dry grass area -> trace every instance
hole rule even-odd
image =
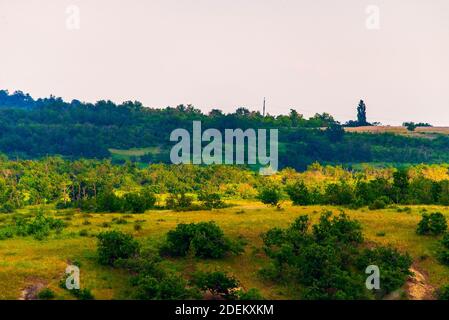
[[[409,136],[424,137],[431,137],[440,134],[449,135],[449,127],[418,127],[413,131],[408,131],[406,127],[400,126],[364,126],[362,127],[358,127],[344,128],[348,132],[352,132],[375,133],[391,133],[405,135]]]
[[[96,235],[102,231],[116,229],[132,234],[145,246],[155,247],[162,242],[167,231],[176,227],[177,224],[204,221],[214,221],[223,228],[225,234],[232,238],[243,237],[248,241],[244,254],[219,260],[201,260],[192,258],[172,259],[165,262],[166,267],[181,273],[187,278],[196,270],[222,270],[234,275],[240,280],[244,288],[258,288],[266,298],[279,299],[295,299],[299,297],[298,292],[294,286],[283,286],[271,283],[258,276],[258,270],[269,262],[263,253],[260,234],[275,226],[285,227],[300,215],[307,214],[316,222],[323,210],[332,210],[335,214],[342,210],[362,223],[367,240],[384,245],[389,244],[410,253],[414,260],[414,265],[428,280],[430,286],[437,287],[449,283],[449,267],[440,265],[435,258],[435,251],[438,247],[438,237],[417,236],[415,230],[424,209],[430,212],[439,211],[449,218],[449,209],[445,207],[431,206],[413,206],[410,213],[400,212],[393,208],[376,211],[366,209],[352,210],[324,206],[294,207],[285,202],[281,211],[267,207],[258,202],[244,201],[233,201],[236,206],[220,210],[187,212],[157,211],[149,211],[144,214],[129,215],[121,214],[85,214],[71,210],[56,211],[50,206],[46,207],[46,213],[63,219],[70,224],[60,235],[52,234],[48,239],[40,241],[30,237],[16,237],[0,241],[0,299],[19,299],[26,289],[37,285],[48,287],[55,291],[57,299],[73,299],[72,296],[58,286],[68,263],[75,260],[81,262],[81,286],[90,288],[97,299],[128,299],[131,288],[127,276],[123,271],[99,265],[96,260]],[[11,222],[13,215],[31,215],[34,208],[25,208],[14,214],[4,216],[1,223],[5,225]],[[142,230],[135,231],[134,226],[136,220],[142,220]],[[118,224],[116,218],[122,218],[128,222],[124,224]],[[80,230],[87,230],[88,236],[80,236]]]

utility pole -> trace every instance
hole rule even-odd
[[[263,117],[265,117],[266,107],[266,100],[264,96],[263,107]]]

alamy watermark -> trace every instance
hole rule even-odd
[[[65,12],[67,16],[66,18],[65,25],[66,23],[66,28],[71,31],[75,30],[79,30],[81,27],[80,8],[76,5],[70,5],[66,8]]]
[[[365,11],[367,16],[365,21],[365,25],[366,29],[371,30],[380,30],[380,10],[379,6],[375,5],[370,5],[366,7]]]
[[[216,129],[210,128],[202,132],[201,121],[193,121],[192,138],[188,130],[180,128],[174,130],[170,135],[170,141],[178,143],[172,147],[170,154],[170,159],[173,164],[236,164],[261,165],[259,172],[263,175],[270,175],[276,173],[278,169],[278,129],[269,129],[269,139],[267,140],[267,129],[247,129],[244,131],[241,129],[224,129],[224,140],[221,132]],[[267,155],[267,143],[269,144],[269,155]],[[209,142],[208,144],[203,147],[203,142]],[[223,142],[224,144],[224,157],[223,154]]]
[[[74,289],[79,290],[80,288],[80,270],[78,266],[74,265],[71,265],[67,266],[66,271],[67,277],[65,283],[66,287],[69,291]]]
[[[367,289],[370,290],[374,290],[372,289],[379,290],[380,288],[380,270],[378,266],[376,265],[371,265],[366,268],[365,273],[370,275],[366,278],[365,284]]]

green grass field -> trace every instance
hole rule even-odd
[[[171,259],[164,262],[165,267],[181,273],[187,278],[197,270],[220,270],[228,272],[238,278],[245,289],[257,287],[265,298],[276,299],[299,299],[299,290],[293,285],[282,285],[271,283],[259,276],[258,270],[269,262],[263,252],[260,234],[275,226],[285,227],[299,215],[308,214],[315,222],[323,210],[332,210],[335,214],[343,210],[352,218],[359,220],[362,224],[365,237],[371,242],[384,245],[390,244],[399,249],[410,253],[414,260],[413,268],[420,271],[425,277],[428,285],[436,288],[444,284],[449,284],[449,267],[440,265],[435,258],[435,251],[438,246],[438,237],[418,236],[415,231],[423,210],[430,212],[439,211],[449,218],[449,209],[445,207],[431,206],[412,206],[411,213],[399,212],[395,209],[372,211],[367,209],[353,210],[342,208],[317,206],[303,207],[294,207],[284,202],[281,212],[257,202],[247,201],[233,201],[234,207],[210,211],[181,212],[163,211],[148,211],[144,214],[127,215],[123,214],[86,214],[71,210],[56,210],[51,206],[45,206],[45,213],[65,220],[70,225],[59,234],[51,234],[47,239],[40,241],[30,237],[17,237],[0,241],[0,299],[16,299],[23,298],[24,292],[45,287],[51,288],[56,294],[56,299],[74,299],[67,291],[59,288],[59,281],[63,276],[67,265],[73,261],[81,262],[81,287],[90,288],[96,299],[127,299],[131,289],[126,272],[120,270],[99,265],[96,260],[96,234],[102,231],[116,229],[132,234],[145,246],[155,247],[162,242],[167,231],[176,227],[176,224],[203,221],[214,221],[223,228],[226,235],[232,238],[243,237],[248,241],[245,251],[242,255],[234,256],[219,260],[202,260],[194,258]],[[0,215],[0,225],[8,225],[14,216],[21,215],[30,216],[36,214],[36,207],[29,207],[12,214]],[[134,231],[135,220],[142,220],[142,230]],[[112,220],[119,217],[126,219],[128,223],[118,224]],[[87,230],[89,236],[79,236],[80,230]],[[101,225],[106,222],[110,224],[109,228]]]

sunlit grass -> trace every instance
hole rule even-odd
[[[269,262],[263,253],[260,234],[273,227],[286,227],[299,215],[308,214],[315,223],[324,210],[331,210],[335,213],[343,211],[362,223],[364,234],[368,241],[384,245],[390,244],[404,252],[409,252],[414,260],[415,266],[428,275],[430,284],[436,287],[449,283],[449,268],[438,263],[435,258],[435,251],[438,247],[438,237],[418,236],[415,231],[424,207],[428,212],[439,211],[449,218],[449,211],[446,207],[432,206],[412,206],[411,213],[399,212],[394,208],[377,211],[371,211],[367,209],[352,210],[324,206],[294,207],[285,202],[281,211],[253,201],[232,201],[236,206],[220,210],[187,212],[159,211],[149,211],[144,214],[127,215],[123,214],[104,214],[96,213],[87,215],[73,210],[56,211],[50,206],[44,207],[45,213],[64,220],[70,225],[59,235],[53,233],[45,240],[39,241],[29,237],[17,237],[0,241],[0,299],[18,299],[23,289],[34,283],[39,282],[55,291],[59,299],[73,299],[67,291],[59,288],[59,283],[69,262],[77,260],[81,263],[81,286],[90,288],[97,299],[127,299],[132,289],[129,284],[127,274],[121,270],[100,266],[96,260],[96,236],[99,232],[116,229],[132,234],[145,246],[155,247],[162,242],[167,231],[175,228],[177,224],[205,221],[214,221],[223,228],[226,235],[232,238],[243,237],[248,241],[245,251],[242,255],[218,260],[202,260],[193,258],[171,259],[163,263],[166,267],[181,273],[187,278],[196,270],[224,270],[238,278],[244,288],[258,288],[265,297],[275,299],[298,298],[300,294],[292,284],[287,287],[269,282],[259,276],[258,270]],[[9,225],[14,215],[34,215],[37,207],[29,207],[12,214],[1,216],[0,225]],[[127,220],[127,224],[118,224],[112,219],[120,217]],[[135,220],[141,220],[142,230],[134,230]],[[80,236],[80,230],[87,230],[88,236]],[[106,223],[111,227],[102,226]]]

